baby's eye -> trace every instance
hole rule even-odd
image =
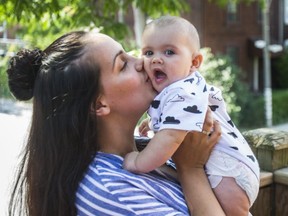
[[[153,52],[151,51],[147,51],[143,54],[146,56],[150,56],[153,55]]]
[[[176,54],[171,50],[166,50],[165,53],[165,55],[171,55]]]

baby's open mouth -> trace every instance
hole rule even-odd
[[[162,71],[158,70],[157,69],[154,73],[154,75],[156,82],[160,82],[165,79],[167,75]]]

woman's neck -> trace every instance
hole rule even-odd
[[[136,145],[134,139],[134,127],[130,126],[126,123],[128,122],[123,122],[123,124],[118,123],[120,122],[109,121],[103,120],[104,121],[99,120],[99,125],[101,125],[98,129],[98,142],[100,145],[100,151],[107,153],[109,153],[119,155],[124,157],[126,154],[132,151],[136,151]]]

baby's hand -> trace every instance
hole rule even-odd
[[[137,172],[136,161],[137,155],[138,157],[139,152],[136,151],[128,153],[126,156],[125,156],[123,164],[123,168],[132,172]]]
[[[147,138],[148,134],[149,129],[150,131],[149,124],[149,119],[147,118],[145,119],[140,123],[139,128],[139,135],[142,136],[146,136]]]

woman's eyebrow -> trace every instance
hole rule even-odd
[[[112,69],[114,69],[115,64],[117,57],[123,53],[123,50],[121,50],[114,56]]]

